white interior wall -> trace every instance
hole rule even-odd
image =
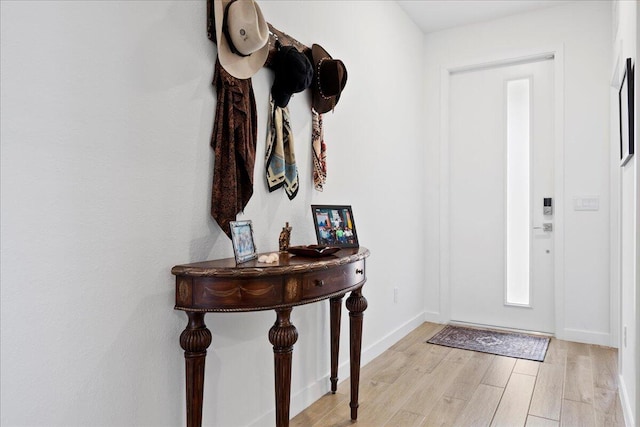
[[[131,425],[176,426],[184,423],[184,360],[177,338],[186,324],[186,315],[173,310],[174,280],[169,271],[176,264],[232,256],[231,244],[209,215],[213,155],[209,145],[216,95],[211,86],[215,50],[205,31],[205,1],[172,1],[46,2],[1,1],[1,211],[1,424],[14,426]],[[262,1],[261,6],[268,21],[308,45],[318,42],[348,66],[348,83],[334,114],[323,117],[328,148],[328,182],[323,194],[312,190],[311,173],[309,95],[297,94],[290,103],[301,186],[298,196],[290,202],[282,190],[269,195],[263,178],[266,117],[272,73],[264,68],[252,79],[257,101],[259,128],[254,195],[241,218],[253,220],[258,251],[275,251],[279,232],[286,220],[293,226],[292,245],[315,241],[309,204],[352,204],[360,242],[371,250],[364,293],[369,302],[364,325],[363,362],[367,362],[423,320],[423,177],[423,35],[394,2]],[[273,424],[273,359],[267,333],[276,316],[270,312],[243,314],[208,314],[205,319],[214,336],[207,360],[204,419],[206,425],[231,426]],[[293,309],[292,320],[300,332],[293,359],[292,416],[328,390],[328,306],[324,303]],[[348,361],[348,321],[344,310],[341,363]],[[393,287],[399,288],[399,302],[393,304]]]
[[[638,386],[636,378],[638,371],[638,324],[637,297],[638,281],[637,270],[639,265],[637,245],[639,241],[637,220],[640,220],[637,175],[638,154],[634,155],[625,167],[620,167],[618,90],[624,68],[625,58],[632,58],[635,65],[637,56],[637,3],[633,1],[619,1],[612,4],[613,12],[612,21],[614,30],[613,51],[610,68],[612,72],[612,129],[611,137],[612,157],[612,180],[616,184],[614,190],[618,196],[616,202],[612,207],[619,225],[616,231],[615,241],[617,246],[616,270],[618,270],[617,278],[620,288],[620,306],[619,323],[622,331],[619,348],[620,393],[627,424],[636,425],[638,409]],[[635,98],[637,107],[638,86],[636,77]]]
[[[168,272],[173,264],[232,255],[231,245],[208,215],[212,162],[209,140],[216,96],[210,85],[215,50],[204,34],[204,1],[120,2],[0,2],[1,60],[1,298],[1,425],[178,425],[184,422],[183,360],[177,337],[186,324],[184,313],[173,312],[173,279]],[[313,241],[309,203],[352,203],[361,243],[371,249],[366,290],[370,308],[365,312],[364,357],[365,363],[419,322],[424,307],[430,320],[439,320],[438,287],[439,65],[549,44],[564,44],[566,55],[566,192],[567,232],[566,336],[616,340],[609,320],[607,207],[608,166],[601,163],[606,154],[608,94],[593,89],[610,69],[593,58],[609,58],[608,13],[600,3],[584,2],[427,36],[424,49],[421,34],[393,2],[312,2],[262,1],[261,6],[270,23],[307,43],[318,42],[348,65],[349,82],[335,114],[325,115],[325,135],[329,148],[329,184],[322,195],[311,190],[310,173],[308,94],[294,96],[291,106],[302,188],[293,203],[280,193],[268,194],[262,179],[267,94],[272,74],[262,69],[254,79],[259,115],[255,194],[242,218],[254,220],[258,250],[274,250],[280,226],[287,220],[294,226],[293,245]],[[275,316],[263,313],[206,316],[214,337],[208,356],[205,390],[205,423],[212,425],[261,425],[272,422],[273,392],[272,356],[266,333]],[[301,335],[294,351],[292,414],[298,411],[327,389],[327,306],[296,307],[292,317]],[[573,195],[600,195],[601,210],[591,216],[571,211]],[[423,242],[390,229],[389,210],[409,235],[427,235]],[[348,359],[344,318],[341,364]],[[423,79],[428,113],[421,115]],[[393,286],[400,289],[399,303],[392,304]],[[427,277],[424,298],[419,279]],[[422,55],[424,51],[428,67],[422,72]],[[423,128],[427,131],[426,144],[421,143]],[[423,206],[416,194],[426,194]],[[400,272],[387,266],[405,266]]]
[[[563,181],[564,199],[558,211],[564,212],[563,246],[564,270],[560,311],[565,317],[556,333],[560,338],[615,346],[615,332],[611,326],[609,275],[609,168],[608,156],[609,124],[609,98],[608,85],[610,73],[608,61],[611,49],[610,22],[610,6],[608,2],[594,1],[573,3],[498,20],[432,33],[426,36],[425,53],[426,111],[424,123],[427,134],[425,207],[427,230],[425,309],[429,319],[447,320],[447,307],[441,307],[440,248],[445,231],[440,229],[444,219],[440,218],[441,132],[441,97],[446,88],[440,87],[442,70],[455,66],[485,62],[489,59],[511,58],[552,50],[560,50],[564,77],[564,128],[564,177]],[[598,196],[601,208],[595,212],[573,211],[573,198],[583,196]]]

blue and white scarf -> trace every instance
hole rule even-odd
[[[270,112],[268,122],[268,126],[266,146],[266,175],[267,183],[270,193],[283,186],[286,193],[290,200],[294,198],[297,194],[299,186],[298,173],[295,159],[293,134],[291,128],[289,111],[287,106],[283,108],[275,106],[273,99],[270,98]]]

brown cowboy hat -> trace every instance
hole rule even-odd
[[[311,86],[312,90],[312,107],[318,113],[322,114],[332,110],[338,102],[342,91],[346,85],[347,79],[347,71],[344,63],[340,60],[332,58],[324,48],[317,44],[313,44],[311,49],[312,63],[314,66],[314,78]]]
[[[269,51],[269,28],[258,4],[253,0],[214,0],[214,9],[217,47],[220,64],[228,73],[237,78],[242,79],[250,78],[265,64]]]

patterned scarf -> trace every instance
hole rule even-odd
[[[323,191],[323,187],[326,182],[327,175],[326,160],[326,146],[324,139],[322,125],[322,115],[318,113],[312,107],[312,114],[313,118],[312,123],[312,140],[313,162],[313,174],[314,188],[318,191]]]
[[[244,209],[253,194],[253,175],[255,160],[257,133],[257,115],[255,99],[251,79],[238,79],[230,75],[216,59],[213,83],[217,93],[217,100],[211,144],[215,154],[211,204],[211,214],[224,232],[231,238],[230,221],[236,220],[236,215]]]
[[[267,183],[270,193],[283,186],[285,191],[290,200],[294,198],[297,194],[299,186],[298,173],[295,159],[293,134],[291,129],[289,112],[288,107],[282,108],[275,106],[273,99],[270,98],[270,112],[268,122],[268,128],[266,146],[266,175]]]

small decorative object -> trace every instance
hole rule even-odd
[[[237,264],[245,262],[257,258],[257,254],[253,235],[252,222],[249,220],[244,220],[242,221],[231,221],[230,224],[231,238],[234,250],[235,258]]]
[[[292,227],[290,227],[288,222],[287,221],[281,232],[279,238],[279,248],[280,252],[286,252],[289,247],[291,231],[292,231]]]
[[[273,253],[266,255],[262,255],[258,258],[258,262],[263,263],[273,263],[278,262],[279,258],[279,254],[277,253]]]
[[[321,245],[342,248],[349,247],[359,247],[354,220],[351,207],[346,205],[339,206],[327,205],[311,205],[318,245]]]
[[[634,113],[634,69],[631,58],[627,58],[625,62],[625,68],[621,83],[619,92],[620,128],[620,146],[621,166],[625,166],[634,154],[634,137],[633,133]]]
[[[338,252],[341,248],[337,247],[333,247],[320,245],[308,245],[306,246],[296,246],[288,248],[288,252],[298,256],[313,257],[315,258],[328,256]]]

